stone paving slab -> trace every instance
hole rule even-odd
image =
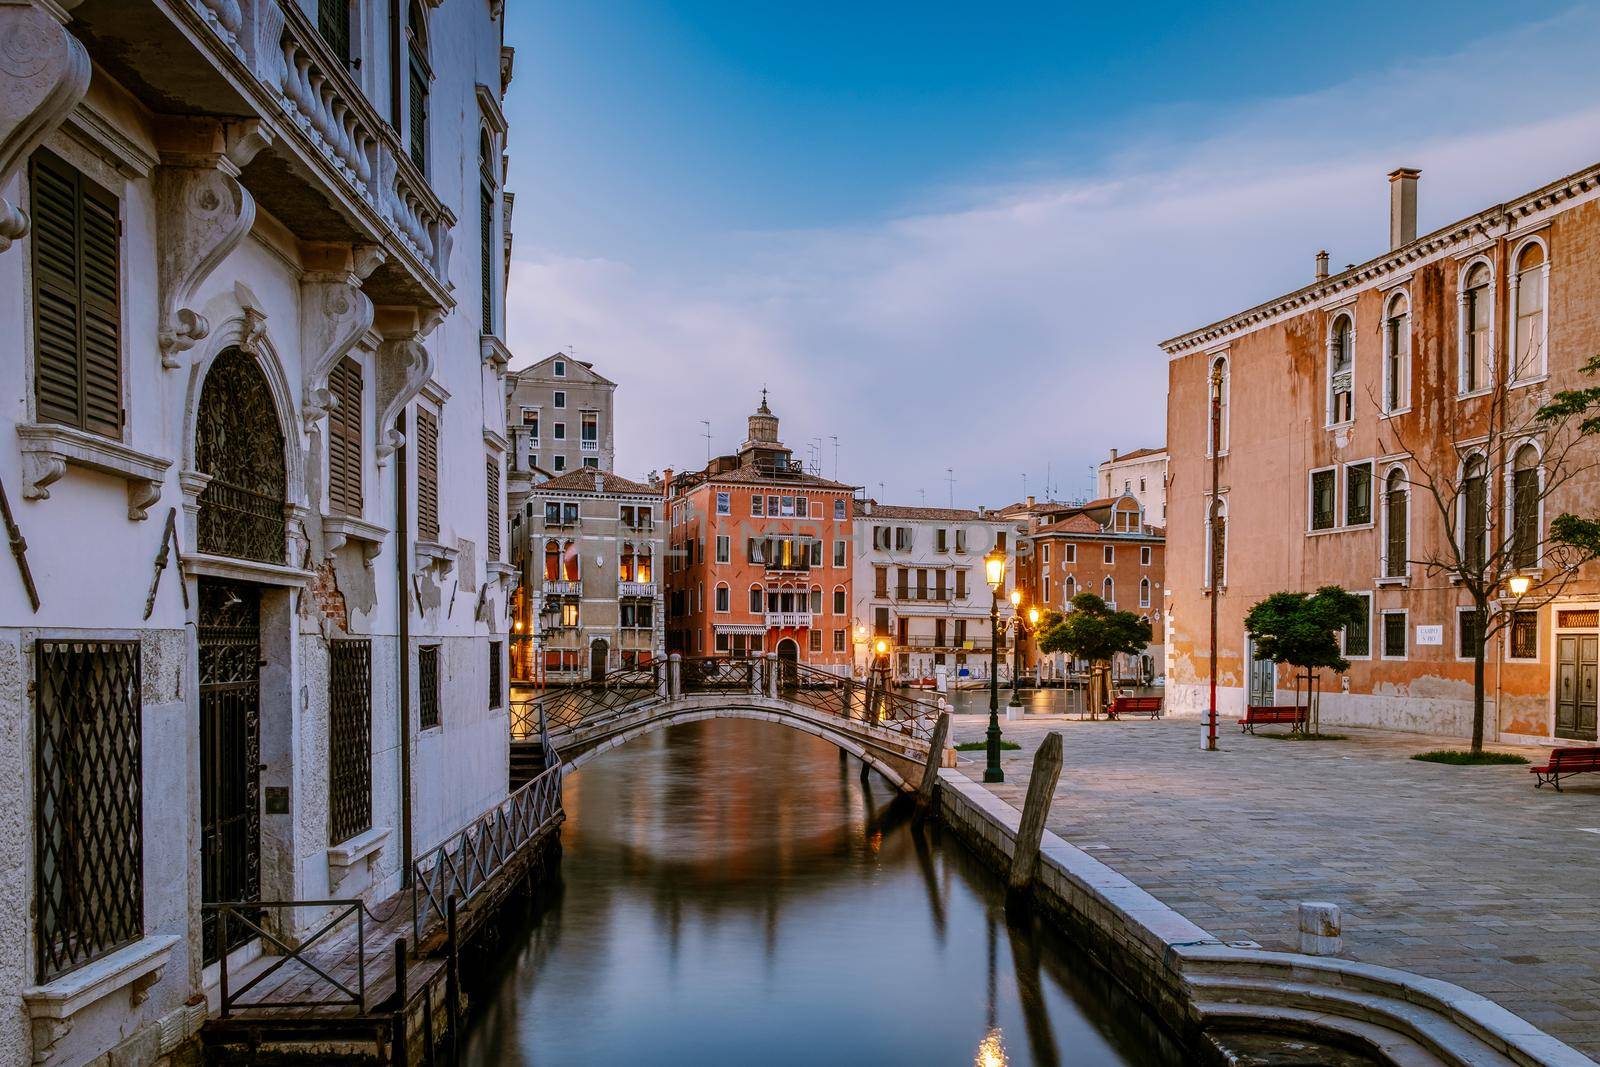
[[[1255,940],[1268,949],[1297,951],[1296,906],[1303,899],[1331,900],[1343,908],[1345,956],[1453,982],[1490,998],[1589,1055],[1600,1058],[1600,835],[1584,828],[1600,829],[1600,774],[1536,791],[1525,766],[1455,767],[1413,761],[1412,753],[1466,744],[1408,734],[1338,727],[1348,741],[1279,741],[1222,730],[1217,754],[1200,751],[1200,723],[1194,718],[1109,722],[1032,717],[1004,724],[1005,735],[1023,748],[1003,755],[1007,782],[990,788],[1020,809],[1034,750],[1051,728],[1064,734],[1066,761],[1047,826],[1223,940]],[[952,723],[953,744],[982,739],[986,719],[959,714]],[[960,771],[981,782],[983,753],[964,753]],[[1492,745],[1542,762],[1545,749]]]

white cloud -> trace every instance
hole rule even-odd
[[[1166,366],[1156,342],[1297,287],[1310,278],[1314,252],[1329,248],[1335,268],[1378,254],[1387,236],[1387,171],[1400,164],[1422,166],[1422,229],[1427,230],[1580,168],[1600,155],[1600,108],[1583,106],[1597,19],[1579,12],[1378,78],[1209,118],[1203,136],[1174,133],[1171,116],[1157,116],[1093,174],[967,191],[962,207],[902,215],[870,228],[710,236],[680,262],[629,264],[566,257],[536,249],[537,220],[519,220],[521,254],[513,266],[512,344],[524,360],[567,345],[618,382],[617,446],[624,474],[703,461],[700,419],[711,419],[718,452],[734,448],[763,383],[770,386],[787,442],[803,457],[809,437],[839,435],[842,477],[901,502],[943,501],[945,467],[957,470],[957,504],[1002,503],[1018,496],[1024,469],[1035,492],[1049,462],[1063,496],[1089,489],[1088,467],[1109,449],[1148,446],[1164,436]],[[1486,74],[1486,67],[1521,70],[1519,77]],[[824,442],[824,473],[832,474],[832,446]]]

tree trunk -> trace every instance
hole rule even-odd
[[[1475,754],[1482,753],[1484,740],[1485,698],[1485,651],[1486,611],[1484,605],[1480,603],[1474,606],[1479,638],[1475,643],[1473,665],[1473,728],[1471,746],[1471,751]]]

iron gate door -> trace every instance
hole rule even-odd
[[[1555,733],[1557,737],[1579,740],[1595,740],[1597,736],[1597,677],[1600,673],[1600,635],[1558,635],[1557,700]]]
[[[200,579],[198,632],[202,813],[202,899],[206,902],[238,902],[260,900],[260,797],[259,793],[260,643],[260,590],[248,584],[204,579]],[[207,912],[203,920],[203,950],[206,963],[220,958],[214,914]],[[229,929],[229,950],[250,939],[242,929]]]

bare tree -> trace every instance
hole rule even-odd
[[[1596,544],[1560,536],[1574,529],[1570,515],[1552,524],[1542,523],[1547,501],[1559,500],[1570,483],[1592,476],[1600,465],[1588,437],[1600,427],[1585,417],[1591,404],[1573,402],[1567,391],[1553,397],[1538,385],[1516,386],[1507,380],[1506,367],[1490,353],[1487,390],[1469,402],[1439,404],[1440,422],[1421,421],[1431,436],[1416,440],[1401,430],[1402,419],[1390,419],[1385,427],[1393,440],[1382,447],[1406,461],[1373,474],[1376,513],[1380,518],[1385,576],[1400,577],[1414,564],[1429,578],[1450,580],[1471,599],[1473,692],[1472,752],[1481,752],[1484,738],[1486,649],[1512,622],[1515,612],[1538,609],[1559,597],[1584,563],[1597,557]],[[1408,534],[1405,513],[1419,496],[1445,535],[1422,544]],[[1600,356],[1585,369],[1600,367]]]

